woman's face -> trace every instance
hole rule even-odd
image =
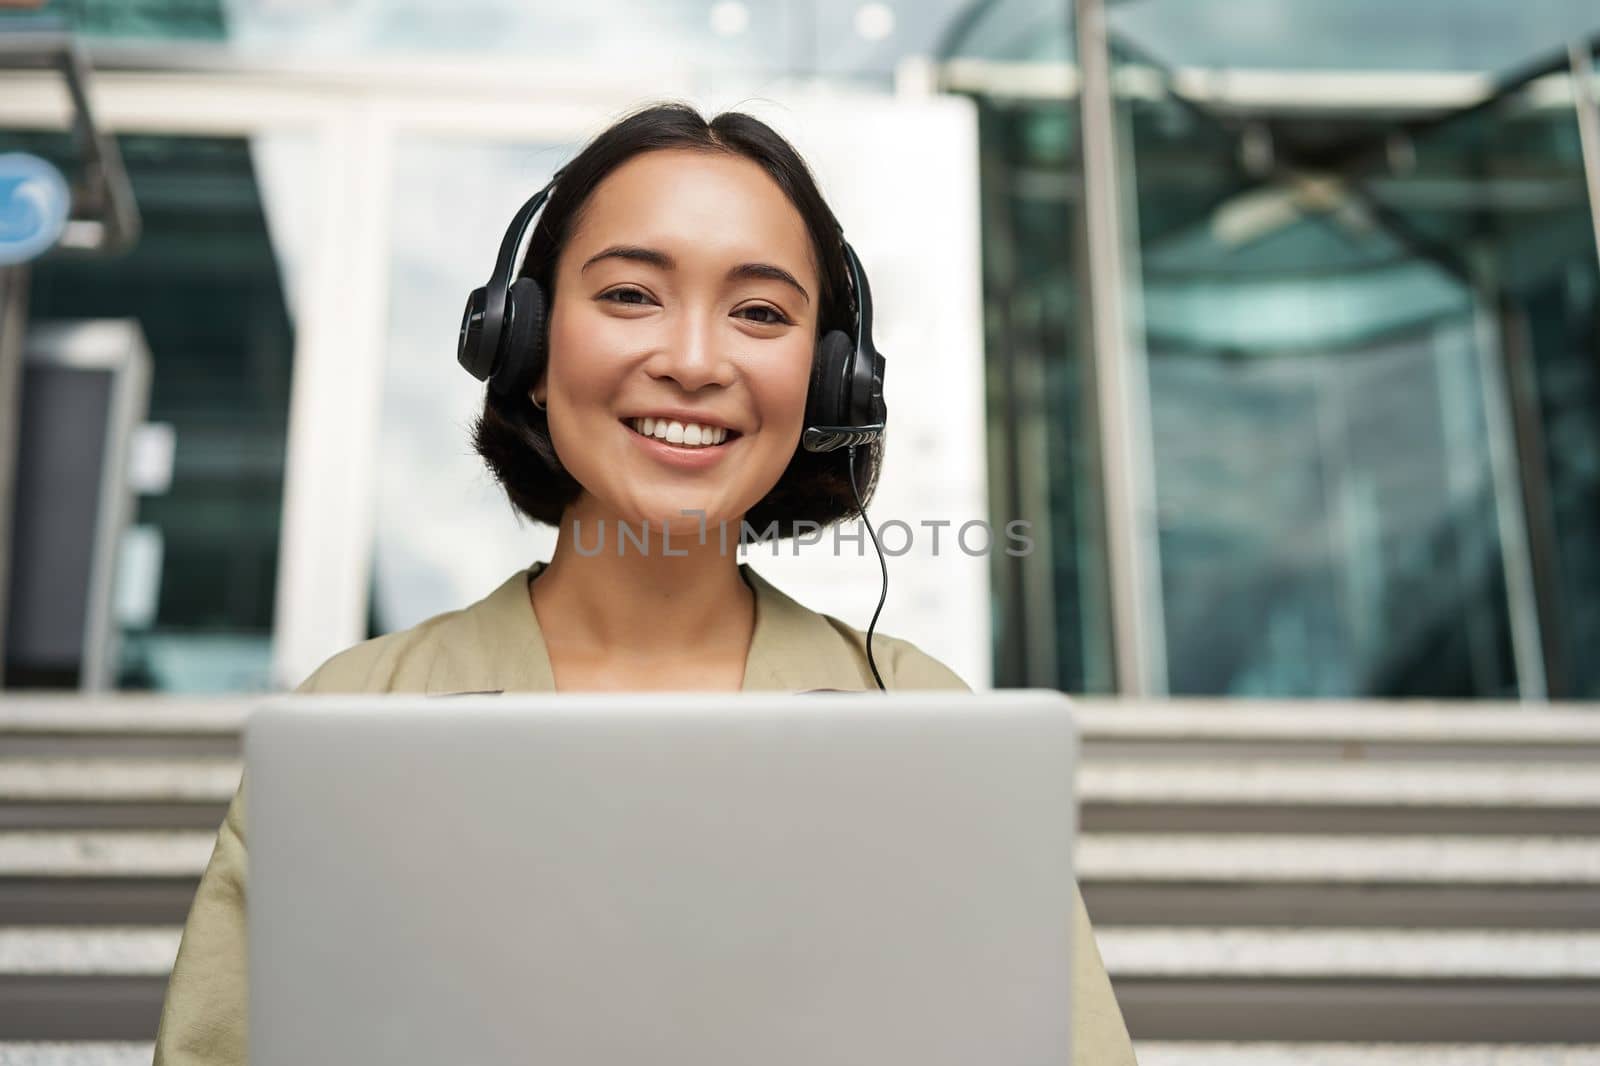
[[[773,487],[790,461],[801,431],[815,339],[819,294],[810,236],[798,211],[758,163],[727,153],[664,149],[638,155],[609,174],[591,193],[556,265],[555,293],[549,325],[550,360],[546,374],[533,391],[547,402],[551,439],[565,467],[583,487],[579,513],[606,515],[631,523],[693,531],[701,520],[682,511],[704,511],[706,523],[736,522]]]

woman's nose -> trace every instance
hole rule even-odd
[[[733,380],[733,364],[728,346],[732,339],[719,334],[717,316],[708,314],[684,314],[653,362],[651,372],[654,376],[671,378],[687,391],[696,391],[710,385],[727,385]]]

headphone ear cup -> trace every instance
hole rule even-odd
[[[458,335],[458,363],[480,381],[486,380],[492,372],[493,358],[483,334],[487,315],[487,287],[481,287],[470,292]]]
[[[491,383],[503,396],[525,392],[536,383],[545,366],[546,301],[542,289],[534,278],[520,277],[510,286],[507,297],[506,318],[500,345],[501,357]]]
[[[842,330],[832,330],[825,335],[819,343],[814,361],[808,394],[806,426],[839,426],[849,424],[848,397],[849,379],[848,370],[854,351],[854,340]]]

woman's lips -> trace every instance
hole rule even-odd
[[[624,416],[620,421],[645,436],[691,447],[724,443],[728,438],[739,436],[739,431],[719,421],[708,421],[698,416],[660,415]]]
[[[708,468],[721,460],[730,447],[742,439],[741,435],[731,433],[723,443],[715,445],[684,445],[672,444],[654,437],[647,437],[624,421],[622,425],[624,429],[649,456],[664,464],[683,469],[696,470]]]

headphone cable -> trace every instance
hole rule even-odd
[[[888,577],[886,561],[877,537],[865,512],[857,486],[855,472],[856,444],[851,444],[848,449],[847,462],[850,483],[857,510],[877,552],[882,572],[882,584],[880,598],[869,625],[866,642],[868,663],[879,690],[887,691],[877,668],[873,651],[873,636],[876,624],[887,597]]]

